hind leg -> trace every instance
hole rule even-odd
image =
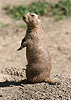
[[[60,82],[49,78],[48,78],[44,81],[47,82],[52,85],[58,84],[58,85],[62,84]]]

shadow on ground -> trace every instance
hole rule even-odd
[[[13,81],[9,82],[11,81],[0,82],[0,87],[9,87],[11,85],[18,86],[22,84],[33,84],[28,82],[27,83],[26,79],[18,82]]]
[[[25,79],[18,82],[12,81],[10,81],[0,82],[0,87],[8,87],[12,85],[17,86],[24,84],[33,84],[42,83],[40,82],[35,83],[27,82],[27,80]],[[54,85],[50,83],[48,83],[51,85]],[[47,83],[49,82],[44,82]]]

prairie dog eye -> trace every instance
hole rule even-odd
[[[33,17],[34,17],[34,15],[30,15]]]

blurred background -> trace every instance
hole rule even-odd
[[[26,30],[26,26],[22,19],[22,16],[28,12],[33,12],[41,16],[42,24],[43,29],[46,36],[49,50],[50,53],[52,58],[52,69],[51,74],[55,73],[56,74],[71,75],[71,0],[0,0],[0,81],[2,81],[7,79],[12,80],[18,80],[23,77],[25,77],[24,73],[23,71],[25,70],[25,66],[27,63],[26,58],[25,47],[22,51],[18,52],[16,51],[19,47],[22,39],[25,35]]]

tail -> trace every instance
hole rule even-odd
[[[20,48],[16,50],[18,51],[24,49],[22,48],[24,47],[20,47]]]
[[[47,84],[47,82],[52,85],[58,84],[59,85],[62,83],[59,81],[54,80],[49,78],[48,77],[45,81]]]

